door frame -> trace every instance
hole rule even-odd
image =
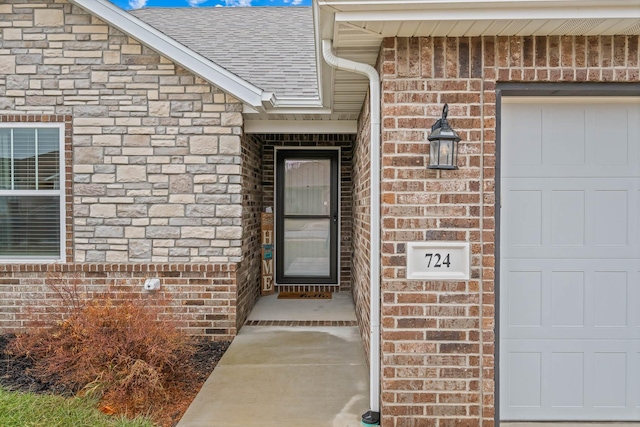
[[[317,285],[321,286],[336,287],[340,286],[341,258],[341,211],[341,166],[342,152],[341,147],[302,147],[299,146],[295,147],[274,147],[274,234],[275,238],[274,265],[274,282],[275,286],[313,286]],[[303,157],[305,152],[318,154],[317,153],[322,151],[336,155],[336,172],[332,179],[335,179],[335,194],[336,204],[334,211],[337,218],[335,225],[336,229],[335,234],[335,254],[330,254],[334,259],[330,260],[333,273],[330,277],[325,279],[309,278],[300,277],[290,283],[279,282],[278,277],[279,266],[278,255],[279,240],[278,238],[282,220],[279,214],[278,209],[280,193],[278,159],[282,152],[300,153]]]
[[[502,126],[502,97],[542,97],[546,96],[563,97],[640,97],[640,83],[600,82],[564,82],[532,83],[510,82],[496,82],[495,118],[496,117],[495,131],[496,151],[494,187],[495,203],[494,219],[495,229],[495,238],[494,291],[494,316],[495,322],[494,333],[494,426],[499,427],[501,423],[518,422],[510,420],[501,420],[500,413],[501,406],[500,397],[501,380],[500,375],[500,352],[501,322],[500,311],[502,302],[500,293],[501,279],[500,275],[501,267],[501,212],[502,202],[501,191],[502,176],[501,172],[502,150],[501,130]]]

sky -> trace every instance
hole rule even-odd
[[[144,7],[212,7],[219,6],[243,7],[254,6],[309,6],[312,0],[109,0],[113,3],[124,9],[136,9]]]

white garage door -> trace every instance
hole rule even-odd
[[[501,192],[502,196],[500,258],[500,420],[612,420],[640,421],[640,98],[511,98],[503,97],[501,120]]]

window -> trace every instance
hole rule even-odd
[[[63,259],[64,249],[64,195],[64,167],[62,161],[64,126],[59,124],[10,123],[12,124],[0,124],[0,258],[7,260],[23,259],[30,260],[54,260]]]

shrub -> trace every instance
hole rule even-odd
[[[96,296],[90,299],[80,294],[77,282],[61,285],[59,281],[54,290],[63,304],[65,313],[62,319],[52,325],[35,327],[31,332],[17,336],[11,346],[12,353],[18,356],[25,356],[33,360],[32,374],[43,381],[58,384],[76,392],[101,398],[104,407],[122,414],[151,414],[158,411],[172,399],[187,392],[194,375],[189,363],[195,348],[185,335],[169,322],[158,320],[163,302],[158,300],[151,301],[129,294],[125,298],[107,294]]]

